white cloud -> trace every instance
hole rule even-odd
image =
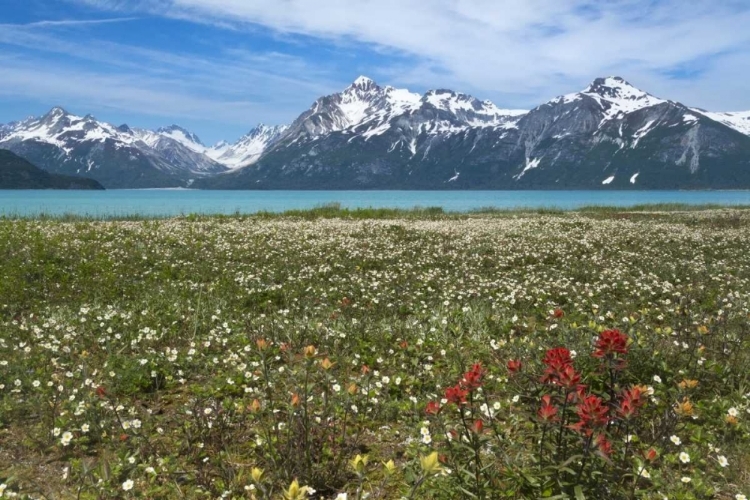
[[[725,65],[721,60],[750,48],[750,3],[738,1],[708,2],[697,0],[621,0],[606,2],[587,0],[377,0],[287,0],[283,1],[235,0],[141,0],[136,4],[119,0],[80,0],[90,5],[121,12],[141,12],[232,26],[236,29],[258,24],[280,33],[306,35],[341,42],[358,42],[394,50],[417,58],[425,76],[421,82],[413,70],[404,75],[403,82],[414,82],[426,87],[442,87],[446,83],[474,90],[489,96],[526,97],[525,105],[538,103],[556,95],[578,89],[595,77],[618,73],[642,87],[652,83],[656,89],[677,90],[677,95],[665,93],[664,97],[682,100],[694,105],[728,107],[739,106],[750,107],[750,96],[716,96],[712,86],[722,86],[725,73],[711,70]],[[669,70],[711,57],[713,61],[701,77],[676,83]],[[750,69],[736,68],[736,76],[747,81]],[[402,82],[392,70],[393,84]]]
[[[119,23],[137,20],[140,18],[134,17],[121,17],[117,18],[97,19],[73,20],[46,20],[38,21],[22,24],[0,23],[0,28],[8,29],[13,28],[53,27],[81,26]]]
[[[35,24],[9,26],[0,31],[0,66],[2,70],[0,81],[0,95],[26,98],[45,103],[80,109],[84,113],[99,109],[119,110],[126,113],[165,117],[167,121],[188,119],[227,125],[236,124],[246,130],[260,121],[268,123],[288,123],[333,85],[323,69],[309,66],[305,60],[285,54],[270,52],[251,52],[241,49],[217,49],[214,55],[207,57],[162,51],[91,38],[79,32],[71,38],[69,32],[45,29]]]

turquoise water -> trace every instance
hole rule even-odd
[[[528,207],[533,208],[549,207],[570,209],[588,205],[612,205],[625,206],[650,203],[720,204],[725,205],[750,204],[750,191],[209,191],[187,190],[124,190],[88,191],[0,190],[0,215],[69,214],[100,216],[129,215],[162,216],[188,214],[216,214],[251,213],[265,210],[276,212],[291,209],[303,209],[336,202],[347,208],[368,207],[406,208],[439,206],[448,211],[463,212],[485,207],[508,208]]]

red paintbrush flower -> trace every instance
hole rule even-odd
[[[509,360],[507,363],[507,367],[510,373],[514,374],[520,371],[522,367],[522,364],[520,360]]]
[[[550,395],[545,395],[541,397],[542,405],[538,411],[538,415],[541,420],[548,423],[555,421],[557,418],[558,409],[552,402]]]
[[[596,342],[593,357],[602,358],[619,354],[625,355],[628,351],[627,343],[628,339],[627,335],[616,329],[611,330],[606,330],[600,333],[599,337]]]
[[[465,373],[461,382],[462,387],[468,391],[472,391],[478,388],[482,385],[482,380],[484,375],[484,371],[480,363],[475,363],[469,371]]]
[[[434,401],[430,401],[427,405],[425,411],[428,414],[435,414],[439,413],[440,409],[440,405],[438,402]]]
[[[445,390],[445,397],[449,403],[462,404],[466,403],[466,398],[469,391],[464,389],[459,385],[455,385],[457,386],[450,387]]]
[[[592,429],[605,426],[608,421],[608,408],[601,398],[594,395],[588,395],[576,406],[576,412],[580,419],[578,423],[571,425],[570,428],[578,432],[584,432],[588,435],[592,433]]]

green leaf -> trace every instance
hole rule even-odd
[[[574,492],[576,500],[585,500],[585,496],[582,489],[581,485],[576,485],[574,488]]]

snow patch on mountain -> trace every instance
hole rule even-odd
[[[734,112],[710,112],[695,108],[691,109],[713,120],[721,123],[737,131],[746,135],[750,135],[750,111]]]

